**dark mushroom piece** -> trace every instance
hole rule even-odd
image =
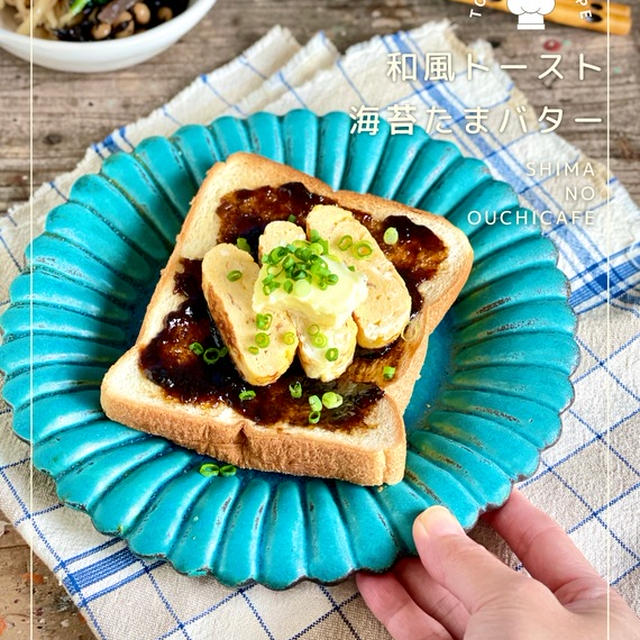
[[[98,21],[113,25],[120,15],[127,11],[135,4],[137,0],[112,0],[98,13]]]

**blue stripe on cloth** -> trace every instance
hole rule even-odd
[[[345,79],[347,83],[357,96],[363,106],[369,106],[364,97],[356,85],[353,81],[349,76],[341,63],[340,58],[336,58],[335,65],[341,73]]]
[[[135,147],[128,138],[126,132],[126,126],[123,126],[119,128],[118,133],[121,138],[127,143],[132,150],[136,148]]]
[[[54,180],[49,181],[49,183],[51,187],[59,196],[62,199],[66,202],[68,200],[67,196],[64,195],[56,185]]]
[[[7,254],[18,270],[21,271],[22,267],[12,252],[1,233],[0,234],[0,244],[2,244]]]
[[[76,562],[107,548],[119,543],[122,543],[122,540],[114,537],[101,544],[86,550],[74,556],[72,556],[66,560],[66,565],[70,566]],[[60,569],[60,565],[56,565],[53,570],[55,572]]]
[[[322,30],[317,33],[320,37],[322,43],[325,47],[326,49],[335,54],[335,49],[331,43],[329,41],[324,31]]]
[[[638,489],[640,486],[640,481],[624,491],[620,494],[613,498],[608,502],[597,509],[592,511],[585,517],[567,530],[567,534],[571,534],[578,530],[583,526],[621,500]],[[515,568],[516,571],[521,571],[524,567],[522,563],[518,563]],[[619,578],[611,582],[613,586]],[[638,564],[633,566],[638,566]]]
[[[30,457],[25,457],[25,458],[0,466],[0,471],[4,471],[4,470],[18,466],[26,463],[30,461]],[[7,413],[11,410],[7,408],[1,411],[0,410],[0,414]]]
[[[163,105],[162,108],[162,114],[174,123],[180,126],[183,124],[169,112],[167,105]]]
[[[244,54],[242,54],[238,57],[238,61],[264,80],[267,80],[267,76],[261,72],[248,60]]]
[[[568,481],[555,470],[550,470],[551,474],[555,476],[586,508],[590,510],[593,516],[598,522],[619,545],[637,561],[640,560],[640,556],[623,541],[620,538],[608,525],[592,507],[588,504],[585,498],[568,483]]]
[[[616,376],[609,368],[605,366],[604,361],[598,358],[594,351],[578,336],[576,336],[576,340],[579,344],[581,348],[585,350],[590,356],[596,360],[598,364],[617,384],[621,388],[634,398],[638,402],[640,403],[640,397]]]
[[[51,556],[58,562],[62,570],[69,575],[66,565],[60,556],[45,536],[35,520],[31,519],[30,522],[32,528],[38,536]],[[107,640],[107,639],[95,615],[85,599],[80,588],[77,592],[79,597],[77,604],[79,608],[83,608],[87,613],[98,634],[102,640]],[[0,469],[0,477],[4,480],[15,500],[24,514],[26,515],[30,512],[26,504],[22,499],[7,475],[4,469]]]
[[[201,74],[199,77],[205,86],[222,102],[227,106],[234,110],[242,116],[248,115],[239,107],[228,100],[210,83],[208,78],[206,74]]]
[[[24,515],[14,522],[12,526],[17,527],[25,521],[36,517],[42,515],[46,514],[59,509],[63,507],[62,503],[58,503],[49,506],[40,510],[34,512],[30,512],[28,515]]]
[[[86,588],[107,577],[112,575],[139,561],[126,547],[92,564],[82,568],[76,571],[70,572],[67,587],[70,591]]]
[[[302,107],[307,108],[307,105],[290,83],[286,79],[282,71],[278,71],[277,76],[278,78],[285,87],[294,97]]]
[[[319,625],[336,612],[340,611],[343,607],[352,602],[360,596],[360,595],[357,591],[335,607],[330,608],[330,609],[306,627],[289,638],[288,640],[298,640],[312,629]]]
[[[184,622],[179,617],[162,590],[154,576],[152,575],[151,570],[142,560],[141,562],[145,569],[145,571],[157,594],[168,612],[177,624],[178,629],[181,631],[186,640],[193,640],[185,628]],[[274,640],[276,639],[270,638],[270,640]]]
[[[571,452],[567,454],[552,464],[545,463],[546,468],[538,472],[533,476],[519,483],[518,487],[525,488],[537,481],[552,470],[564,463],[597,441],[602,439],[602,432],[589,440],[582,443]],[[640,413],[640,408],[634,410],[630,413],[619,420],[603,433],[610,434],[631,418]]]
[[[7,210],[4,212],[4,216],[12,223],[14,227],[18,227],[17,223],[13,217],[11,211]]]
[[[610,500],[608,502],[592,512],[580,521],[567,530],[567,533],[571,534],[583,526],[595,517],[599,515],[618,502],[637,490],[640,486],[640,482],[637,483],[628,488],[621,493]]]
[[[110,153],[114,153],[122,150],[114,139],[112,134],[108,134],[103,140],[100,144],[107,149]],[[102,154],[99,153],[100,157],[103,158]],[[97,146],[96,149],[97,152]]]
[[[96,143],[92,143],[91,145],[91,149],[102,159],[106,158],[105,157],[102,153],[99,147]]]
[[[603,360],[592,366],[585,372],[573,380],[574,385],[581,381],[600,367],[602,363],[610,362],[609,361],[618,355],[636,341],[640,337],[640,333],[638,333],[618,347],[612,352]]]
[[[75,571],[70,572],[69,579],[73,581],[77,587],[83,589],[103,580],[109,576],[111,576],[139,561],[139,559],[130,552],[127,546],[89,565],[83,567]]]
[[[159,560],[145,568],[144,567],[129,575],[117,582],[85,598],[85,602],[89,603],[113,592],[117,590],[123,586],[144,575],[149,571],[153,570],[166,563]]]
[[[247,604],[249,608],[256,618],[261,627],[269,639],[270,640],[275,640],[275,638],[270,630],[257,610],[255,606],[244,591],[241,591],[241,595],[244,600]]]
[[[612,586],[615,586],[630,574],[639,568],[640,568],[640,561],[639,561],[624,572],[617,578],[612,582],[611,583]]]
[[[239,596],[244,592],[249,590],[255,586],[254,584],[239,589],[229,594],[213,605],[189,619],[183,622],[184,627],[188,626],[202,619],[235,598]],[[165,640],[179,631],[179,628],[176,626],[166,632],[156,640]]]
[[[603,434],[599,433],[571,408],[567,411],[571,415],[586,428],[595,435],[597,439],[602,441],[612,453],[636,475],[640,477],[640,473],[607,439],[605,444]]]
[[[626,247],[612,254],[608,259],[604,257],[581,271],[571,278],[572,281],[591,275],[594,271],[598,270],[598,275],[605,273],[607,268],[611,267],[611,275],[610,279],[612,288],[616,288],[623,289],[630,277],[640,273],[640,268],[632,258],[628,258],[629,252],[629,247]],[[624,260],[625,256],[628,259]]]
[[[635,288],[640,281],[640,272],[633,262],[627,261],[618,266],[618,272],[627,278],[614,277],[608,276],[606,271],[598,271],[585,284],[574,291],[571,295],[569,301],[572,306],[577,307],[596,298],[595,304],[583,309],[578,309],[579,313],[582,313],[608,301],[608,300],[622,297],[629,291]]]
[[[613,300],[609,302],[611,308],[622,310],[630,313],[637,318],[640,318],[640,311],[633,307],[624,306],[616,303]],[[599,306],[607,301],[596,300],[591,306],[585,308],[580,310],[580,313],[583,314]]]
[[[361,640],[361,638],[354,628],[352,624],[345,615],[341,608],[338,604],[333,596],[327,588],[323,585],[319,584],[318,586],[319,588],[327,598],[335,609],[351,633],[353,637],[357,640]]]

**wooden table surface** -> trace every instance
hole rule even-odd
[[[530,62],[530,70],[512,72],[515,81],[538,111],[545,105],[565,108],[565,119],[559,133],[595,160],[606,160],[605,124],[585,126],[573,124],[573,116],[606,114],[605,74],[589,74],[584,82],[577,81],[577,56],[583,52],[587,61],[606,67],[606,37],[591,32],[551,25],[546,32],[521,34],[515,29],[513,16],[487,10],[481,19],[468,18],[469,7],[444,0],[231,0],[221,0],[193,31],[163,54],[146,63],[122,71],[92,75],[75,75],[34,68],[34,176],[35,186],[75,167],[89,144],[102,139],[116,127],[138,119],[172,97],[198,74],[210,71],[240,53],[277,23],[289,28],[302,44],[321,28],[341,50],[375,34],[413,28],[429,20],[447,17],[456,24],[459,37],[467,42],[480,37],[490,41],[500,62]],[[640,202],[640,128],[636,120],[640,94],[640,30],[636,27],[631,37],[611,37],[611,169]],[[27,64],[3,52],[0,56],[0,213],[29,197],[29,69]],[[0,635],[5,638],[28,638],[29,584],[27,547],[0,513]],[[91,637],[86,625],[54,577],[38,562],[35,568],[35,638],[50,640],[71,640]],[[539,57],[550,37],[560,41],[566,79],[542,82],[535,77],[545,68]],[[640,0],[625,0],[634,6],[635,25],[640,24]]]

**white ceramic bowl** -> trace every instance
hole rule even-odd
[[[110,71],[134,65],[150,58],[166,49],[196,25],[217,1],[215,0],[191,0],[187,9],[174,18],[145,32],[120,39],[95,42],[71,42],[33,38],[33,62],[38,65],[56,70],[85,73]],[[0,47],[24,60],[30,61],[30,37],[14,32],[15,23],[11,7],[5,7],[0,13]]]

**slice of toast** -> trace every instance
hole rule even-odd
[[[403,478],[406,444],[402,413],[408,402],[426,353],[428,337],[455,299],[468,276],[472,261],[472,252],[466,236],[445,219],[371,195],[342,191],[336,193],[318,179],[254,154],[237,153],[212,167],[192,203],[173,251],[154,291],[136,342],[108,371],[101,386],[101,404],[108,417],[131,427],[168,438],[181,445],[238,466],[301,475],[338,478],[365,485],[399,482]],[[269,423],[223,400],[191,401],[175,397],[150,379],[141,365],[141,354],[166,326],[165,319],[185,302],[185,296],[174,283],[185,267],[185,261],[201,261],[210,248],[225,239],[222,204],[229,193],[301,182],[309,192],[365,217],[371,229],[389,219],[410,224],[437,239],[436,248],[424,246],[418,256],[401,255],[402,242],[397,250],[388,247],[390,257],[401,273],[414,262],[425,266],[428,277],[416,285],[418,304],[403,336],[380,358],[365,354],[355,360],[343,377],[380,386],[385,392],[379,392],[357,425],[344,429],[325,424],[310,425],[303,421]],[[264,395],[250,401],[273,404],[284,401],[282,396],[269,397],[270,387],[262,387]],[[396,374],[389,381],[383,374],[383,364],[392,364]],[[290,217],[291,211],[282,214],[281,220]]]

